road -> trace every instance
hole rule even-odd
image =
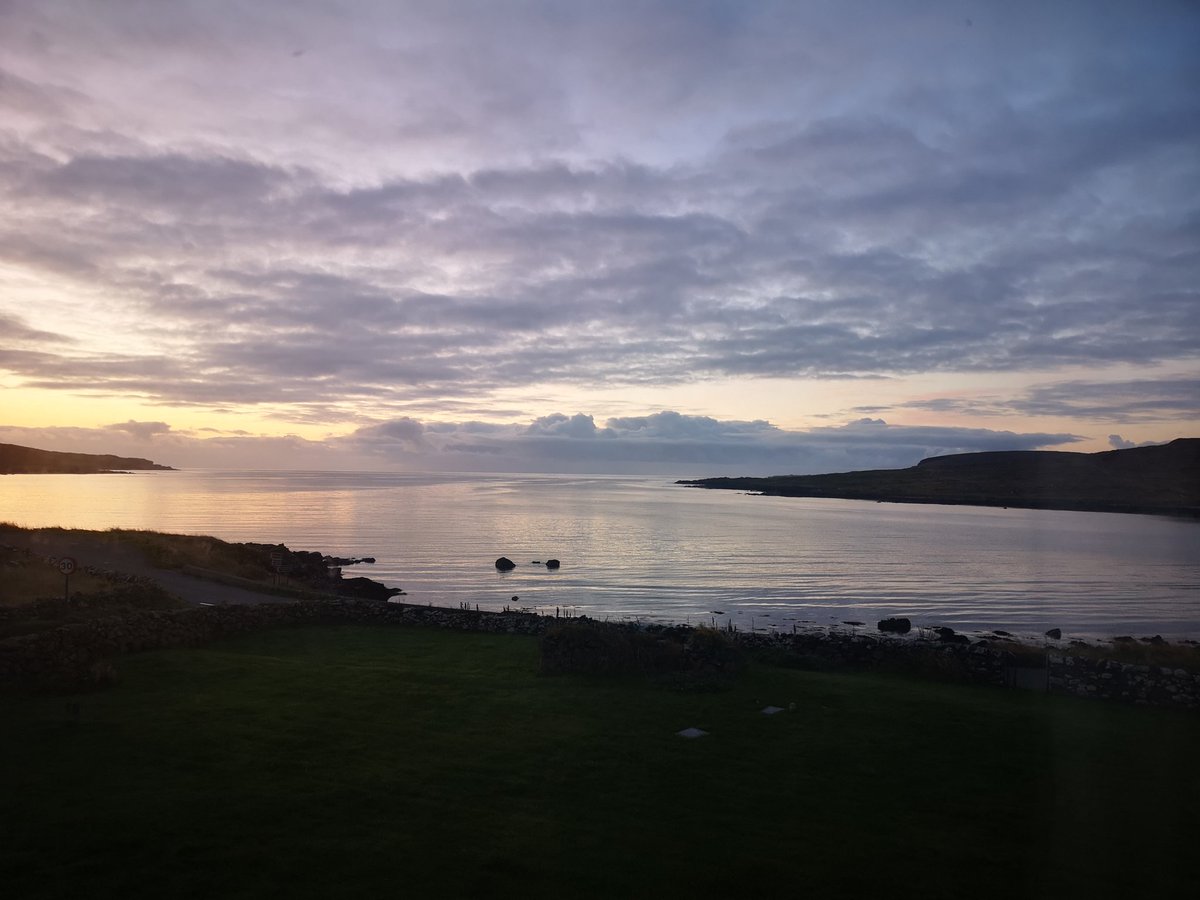
[[[39,557],[73,557],[80,568],[89,566],[153,579],[165,589],[189,604],[255,604],[267,602],[291,602],[284,598],[190,576],[177,571],[156,568],[146,561],[140,548],[118,540],[114,535],[101,532],[65,532],[15,529],[0,527],[0,543],[26,550]]]

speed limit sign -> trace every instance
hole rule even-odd
[[[70,557],[62,557],[58,562],[57,567],[61,573],[68,576],[76,570],[77,566],[76,561]]]

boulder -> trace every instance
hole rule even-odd
[[[370,600],[386,601],[395,596],[403,594],[402,589],[389,587],[364,577],[346,578],[338,582],[338,595]]]
[[[911,629],[911,623],[910,619],[902,617],[890,617],[878,621],[877,628],[883,632],[890,632],[900,634],[907,634]]]
[[[545,564],[548,569],[558,569],[560,566],[560,561],[557,559],[548,559]]]
[[[971,641],[966,636],[956,633],[952,628],[946,627],[938,627],[933,629],[938,636],[940,642],[962,644],[967,644]]]
[[[1062,635],[1061,629],[1057,628],[1053,628],[1045,631],[1045,637],[1055,640],[1061,639]]]
[[[495,566],[497,570],[504,571],[509,571],[515,568],[516,564],[509,558],[502,556],[495,561]]]

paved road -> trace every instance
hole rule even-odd
[[[151,578],[184,601],[193,604],[254,604],[268,602],[291,602],[284,598],[190,576],[177,571],[155,568],[146,561],[140,548],[120,541],[115,536],[104,533],[29,531],[0,527],[0,544],[26,549],[38,556],[73,557],[81,568],[88,566]]]

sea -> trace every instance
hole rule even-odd
[[[1200,639],[1200,521],[1142,515],[769,497],[680,486],[666,479],[617,476],[224,471],[197,470],[93,475],[12,475],[0,477],[0,519],[29,527],[128,528],[197,534],[377,560],[347,570],[405,590],[404,602],[497,610],[505,608],[642,623],[708,624],[745,630],[873,630],[878,619],[903,615],[919,627],[946,626],[969,633],[1002,630],[1033,639],[1056,627],[1068,638],[1162,635],[1166,639]],[[499,572],[493,563],[502,555],[518,564],[511,572]],[[562,563],[556,571],[543,564],[552,557]]]

